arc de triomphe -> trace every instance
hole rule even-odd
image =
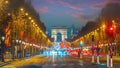
[[[51,34],[52,32],[51,37],[54,38],[54,42],[58,42],[63,41],[66,39],[67,39],[67,28],[64,26],[58,26],[60,27],[56,26],[53,26],[51,30]]]

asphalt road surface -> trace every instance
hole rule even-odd
[[[46,58],[45,61],[48,61],[43,64],[35,65],[31,65],[19,67],[20,68],[108,68],[104,65],[93,64],[90,62],[84,61],[77,58],[75,58],[68,56],[63,57],[57,56],[50,56]]]

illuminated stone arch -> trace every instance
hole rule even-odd
[[[57,42],[58,40],[58,35],[57,37],[58,33],[60,35],[61,33],[61,41],[65,41],[63,40],[67,39],[67,28],[65,27],[54,27],[56,26],[52,27],[51,32],[51,34],[52,32],[51,37],[54,38],[54,42]]]

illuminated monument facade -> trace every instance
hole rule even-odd
[[[63,41],[67,39],[67,28],[64,26],[58,26],[60,27],[56,26],[53,26],[51,29],[51,36],[54,40],[54,42],[58,42]]]

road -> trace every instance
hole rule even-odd
[[[50,56],[48,57],[44,56],[46,57],[42,57],[36,56],[38,57],[35,57],[21,61],[15,62],[9,65],[2,67],[5,68],[9,68],[7,67],[12,68],[108,68],[104,65],[93,64],[90,62],[88,62],[78,58],[74,58],[69,56],[62,57],[58,56]],[[116,68],[120,68],[118,67],[113,67]]]
[[[42,68],[106,68],[104,67],[99,67],[98,65],[94,64],[81,60],[67,56],[65,57],[60,58],[58,57],[53,58],[55,59],[51,58],[50,58],[52,62],[50,62],[42,66]],[[55,60],[55,61],[54,62],[54,60]]]

